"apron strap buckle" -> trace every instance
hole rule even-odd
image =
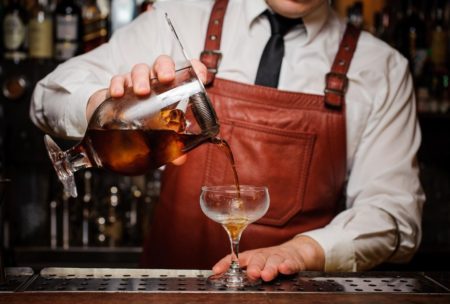
[[[207,81],[204,85],[210,85],[213,81],[215,77],[215,75],[218,71],[218,67],[220,64],[222,57],[222,53],[218,50],[205,50],[201,52],[200,56],[200,60],[207,68]]]
[[[325,105],[330,108],[335,109],[341,109],[344,102],[344,98],[348,84],[348,77],[344,74],[334,72],[330,72],[325,75],[326,86],[324,90],[325,96]]]

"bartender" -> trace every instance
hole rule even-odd
[[[114,33],[109,42],[88,53],[65,62],[37,84],[32,100],[31,117],[34,123],[45,131],[69,138],[81,138],[86,130],[87,122],[95,109],[107,95],[121,97],[126,87],[132,87],[135,94],[144,96],[150,92],[149,78],[154,76],[164,83],[174,79],[175,41],[158,30],[165,26],[165,12],[170,16],[188,53],[195,57],[193,65],[205,83],[221,123],[220,136],[229,142],[235,156],[241,184],[268,185],[271,201],[270,209],[261,220],[247,228],[242,236],[240,260],[250,276],[271,281],[278,273],[289,274],[303,270],[362,271],[386,262],[407,262],[417,250],[421,237],[421,216],[424,197],[419,180],[416,155],[421,139],[417,121],[413,85],[407,62],[398,52],[371,35],[349,26],[337,16],[326,0],[196,0],[157,2],[152,11],[144,13],[127,26]],[[225,271],[229,264],[227,235],[219,225],[209,220],[199,208],[200,186],[232,183],[227,161],[214,145],[204,145],[189,153],[187,159],[166,166],[162,180],[162,189],[149,237],[145,240],[142,266],[154,268],[212,269],[217,273]]]

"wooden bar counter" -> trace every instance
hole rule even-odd
[[[402,303],[450,303],[449,273],[387,272],[340,273],[304,272],[290,276],[282,276],[271,282],[240,290],[227,290],[209,285],[206,281],[209,271],[195,270],[117,269],[91,268],[45,268],[37,274],[28,268],[8,268],[7,273],[7,282],[0,285],[0,304],[27,303],[33,304],[48,303],[200,303]]]

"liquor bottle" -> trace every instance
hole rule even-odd
[[[0,181],[4,175],[5,168],[6,166],[5,155],[4,155],[6,147],[5,142],[6,133],[5,131],[6,129],[5,114],[3,102],[1,102],[0,105]],[[2,71],[0,71],[0,78],[2,75]],[[1,201],[1,196],[0,199]],[[0,207],[1,209],[1,204]],[[1,243],[0,246],[2,245]]]
[[[83,201],[82,216],[82,246],[87,247],[90,243],[90,226],[91,210],[93,206],[92,181],[92,172],[88,170],[84,172],[84,193],[82,201]]]
[[[352,24],[356,27],[362,29],[363,27],[363,3],[360,1],[358,1],[348,8],[347,14],[348,22]]]
[[[111,25],[111,34],[121,27],[129,23],[133,20],[136,15],[136,9],[137,5],[136,0],[111,0],[111,20],[110,18]]]
[[[0,1],[0,34],[1,32],[3,36],[3,13],[4,9],[3,5],[3,1]],[[3,39],[0,39],[0,54],[3,54]],[[1,70],[0,72],[0,77],[1,75]]]
[[[4,58],[10,60],[19,61],[25,59],[27,56],[27,38],[28,16],[27,12],[21,4],[19,0],[10,0],[9,5],[5,8],[2,26],[3,24],[3,34]]]
[[[399,22],[396,35],[397,47],[400,52],[409,60],[411,70],[416,82],[420,82],[427,59],[427,38],[426,34],[427,32],[426,25],[422,17],[419,13],[418,0],[407,0],[403,2],[403,7],[406,8],[406,16]]]
[[[377,12],[374,16],[374,26],[375,30],[374,34],[379,38],[391,45],[395,47],[394,30],[397,26],[396,22],[402,17],[397,14],[395,7],[391,3],[387,3],[380,12]]]
[[[107,15],[103,15],[100,10],[100,9],[95,0],[87,0],[84,5],[82,10],[83,28],[83,52],[87,52],[106,42],[108,37],[107,24]]]
[[[153,5],[155,1],[153,0],[145,0],[140,4],[139,9],[139,13],[143,13],[147,11],[151,11],[153,9]]]
[[[446,25],[447,23],[447,53],[446,58],[447,56],[447,62],[450,62],[450,22],[450,1],[447,1],[445,8],[444,15],[444,21]]]
[[[58,4],[55,10],[55,59],[59,61],[64,61],[76,55],[80,52],[81,28],[81,8],[72,0],[61,0]]]
[[[121,202],[118,187],[114,186],[110,187],[110,192],[107,203],[109,207],[108,212],[106,234],[108,238],[108,247],[117,247],[123,240],[123,220],[118,210],[120,207]]]
[[[447,57],[446,59],[447,54],[448,38],[447,27],[445,23],[444,16],[444,1],[435,1],[434,14],[434,19],[433,26],[431,32],[431,61],[433,65],[437,68],[444,68],[446,63]]]
[[[430,54],[429,67],[426,74],[429,81],[429,86],[430,94],[434,105],[431,109],[435,112],[446,112],[448,107],[447,103],[448,101],[448,89],[449,69],[447,63],[447,45],[448,47],[447,27],[444,20],[444,2],[439,0],[435,0],[432,9],[432,13],[430,14],[433,18],[430,30]]]
[[[124,224],[124,235],[123,237],[124,245],[135,246],[141,243],[141,230],[139,226],[139,214],[140,208],[143,204],[144,197],[142,192],[138,186],[132,182],[132,184],[126,187],[126,189],[122,192],[126,194],[126,199],[123,199],[123,206],[121,210]],[[137,178],[143,178],[142,176]]]
[[[48,0],[35,0],[35,4],[31,11],[31,15],[29,23],[29,54],[30,58],[45,59],[51,59],[53,56],[53,20],[50,12],[48,8]]]

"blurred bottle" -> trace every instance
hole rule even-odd
[[[153,5],[155,1],[153,0],[145,0],[140,4],[139,9],[139,13],[144,13],[144,12],[153,10]]]
[[[55,15],[55,59],[59,61],[64,61],[76,55],[80,52],[81,30],[81,8],[72,0],[61,0],[56,7],[54,15]]]
[[[127,196],[122,202],[126,204],[121,209],[124,214],[124,235],[123,239],[124,241],[123,245],[134,246],[139,246],[142,242],[141,230],[139,228],[139,212],[144,202],[143,201],[144,197],[142,192],[138,185],[133,183],[130,187],[127,187]]]
[[[1,35],[4,35],[3,28],[3,16],[4,10],[3,1],[0,1],[0,31]],[[3,40],[5,39],[1,39],[0,42],[0,54],[3,54]],[[0,77],[1,75],[1,70],[0,72]]]
[[[2,37],[3,35],[4,58],[10,60],[19,61],[24,59],[27,57],[28,49],[27,51],[28,43],[27,39],[28,23],[28,15],[26,9],[22,5],[19,0],[10,0],[8,5],[5,7],[4,16],[2,22],[3,30]]]
[[[444,19],[445,23],[447,26],[447,59],[449,63],[450,61],[450,1],[447,1],[445,8],[444,15]]]
[[[86,0],[86,1],[82,9],[83,29],[83,52],[87,52],[106,42],[108,36],[107,25],[108,27],[107,15],[103,15],[98,5],[97,4],[96,0]]]
[[[356,27],[360,29],[362,29],[364,25],[363,8],[363,3],[360,1],[358,1],[348,8],[347,13],[348,22],[352,24]]]
[[[426,25],[422,17],[419,13],[419,0],[404,0],[402,3],[406,14],[403,19],[399,21],[396,34],[397,48],[409,61],[411,70],[417,85],[422,85],[421,82],[425,79],[421,79],[424,75],[423,71],[428,58],[427,46]]]
[[[48,1],[46,0],[36,0],[32,9],[29,24],[29,54],[30,58],[43,59],[49,59],[53,58],[53,21],[51,13],[49,10]]]
[[[111,34],[113,34],[116,30],[132,21],[136,15],[137,4],[135,0],[111,0],[111,15],[110,19],[111,25]]]
[[[395,46],[394,31],[393,31],[397,25],[396,23],[398,17],[395,11],[395,7],[391,3],[387,3],[380,12],[376,12],[374,16],[374,31],[375,29],[374,35],[386,42],[392,46]]]
[[[1,102],[0,105],[0,180],[4,177],[6,165],[5,157],[6,145],[5,147],[6,123],[5,114],[3,102]],[[0,66],[0,78],[2,78],[2,70]],[[0,229],[1,231],[1,226]]]
[[[435,2],[433,15],[434,17],[433,24],[431,32],[431,61],[434,66],[438,68],[445,68],[447,59],[448,35],[448,29],[444,19],[444,4],[445,4],[443,0],[436,0]]]
[[[107,225],[105,233],[107,237],[109,247],[116,247],[122,243],[123,239],[123,228],[124,230],[123,220],[119,211],[120,205],[120,194],[117,186],[111,186],[110,191],[107,204],[108,204],[109,208],[108,210]]]
[[[142,239],[145,240],[151,228],[151,225],[154,213],[154,209],[159,199],[160,192],[161,186],[161,180],[162,170],[155,170],[148,176],[148,180],[145,189],[145,194],[143,202],[141,206],[141,211],[139,212],[140,218],[140,226]]]
[[[435,0],[432,7],[432,24],[430,32],[430,57],[429,68],[427,77],[430,81],[429,86],[432,103],[431,111],[434,112],[446,113],[449,107],[448,102],[449,79],[448,54],[447,50],[448,44],[448,29],[444,18],[445,2],[441,0]]]
[[[83,248],[90,245],[90,230],[91,210],[93,206],[92,180],[92,172],[88,170],[83,173],[84,187],[84,193],[82,201],[83,201],[82,214],[82,232],[81,239]]]

